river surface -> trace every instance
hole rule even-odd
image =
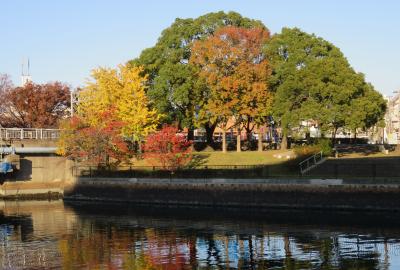
[[[28,201],[26,202],[0,202],[0,269],[7,269],[263,269],[400,269],[400,214],[390,213],[379,214],[363,213],[299,211],[283,211],[271,210],[257,211],[249,209],[195,208],[176,208],[143,206],[134,206],[126,204],[72,203],[65,203],[61,201]]]

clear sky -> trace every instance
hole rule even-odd
[[[10,74],[15,84],[20,84],[21,62],[23,58],[29,57],[32,77],[34,81],[39,83],[58,80],[76,86],[83,85],[90,75],[90,70],[99,66],[113,67],[139,55],[141,50],[154,44],[163,29],[167,27],[177,18],[197,17],[206,13],[218,11],[236,11],[247,17],[261,20],[273,33],[279,32],[283,26],[300,28],[305,31],[325,38],[340,48],[356,70],[365,74],[368,81],[372,83],[376,89],[387,95],[400,88],[400,1],[346,0],[325,1],[321,0],[263,1],[240,0],[148,0],[144,1],[100,0],[37,0],[33,1],[21,0],[0,0],[0,73]]]

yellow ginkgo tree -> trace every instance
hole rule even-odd
[[[126,138],[137,142],[143,139],[150,133],[156,130],[160,117],[156,110],[149,107],[149,101],[146,95],[145,87],[147,79],[147,75],[143,75],[143,67],[129,67],[125,65],[119,65],[116,69],[106,68],[97,68],[92,71],[92,80],[87,83],[86,87],[79,92],[79,102],[77,108],[77,112],[79,116],[86,120],[89,125],[94,126],[98,126],[103,121],[102,117],[103,113],[111,110],[115,110],[115,120],[124,123],[120,133]]]

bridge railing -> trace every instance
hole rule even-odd
[[[0,140],[53,140],[57,140],[60,136],[60,130],[58,129],[44,129],[24,128],[0,128]]]

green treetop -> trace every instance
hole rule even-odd
[[[272,68],[272,74],[270,82],[270,86],[275,93],[273,112],[276,119],[280,121],[284,136],[283,147],[287,146],[285,139],[292,127],[298,126],[301,120],[315,120],[323,132],[331,131],[334,139],[337,129],[344,126],[348,121],[357,99],[365,97],[368,91],[373,91],[375,95],[379,95],[376,91],[367,87],[363,76],[355,72],[339,49],[327,41],[312,34],[308,34],[296,28],[284,28],[281,33],[274,36],[266,46],[266,53],[269,58]],[[371,118],[369,125],[377,122]]]
[[[216,13],[209,13],[194,19],[176,19],[174,23],[163,31],[156,44],[152,47],[144,50],[138,58],[129,62],[133,65],[141,65],[145,68],[144,72],[149,74],[149,85],[148,94],[154,105],[160,113],[163,113],[166,117],[165,121],[170,122],[177,121],[181,127],[188,127],[191,131],[196,123],[195,114],[196,109],[203,104],[208,95],[206,86],[197,75],[196,68],[188,64],[191,54],[191,48],[193,41],[204,39],[215,32],[218,28],[229,25],[248,28],[253,27],[266,28],[260,21],[248,19],[235,12],[224,13],[223,11]],[[207,132],[208,141],[212,141],[212,134],[216,125],[210,121],[196,124],[204,126]]]

